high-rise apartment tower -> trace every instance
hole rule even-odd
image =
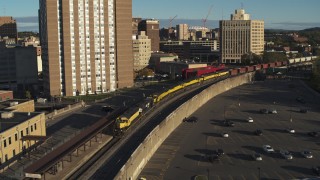
[[[250,20],[250,15],[245,13],[244,9],[239,9],[234,12],[236,13],[231,15],[231,20],[222,20],[218,23],[220,23],[219,35],[220,33],[220,57],[221,63],[241,63],[241,56],[247,53],[254,53],[259,55],[263,53],[264,49],[264,21],[260,20]]]
[[[160,38],[159,31],[160,33],[159,26],[159,20],[151,19],[141,20],[138,26],[138,30],[141,31],[145,31],[147,36],[151,39],[151,49],[154,53],[155,52],[159,51]]]
[[[57,95],[72,96],[79,94],[86,94],[113,91],[119,88],[125,87],[129,87],[133,85],[133,67],[132,44],[132,0],[39,0],[40,9],[39,14],[40,36],[41,40],[43,64],[44,86],[45,94],[53,96]]]

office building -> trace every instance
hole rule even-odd
[[[180,25],[176,25],[177,35],[178,40],[188,40],[190,35],[189,36],[188,25],[186,24],[178,24]]]
[[[160,44],[160,50],[164,52],[177,54],[181,60],[190,60],[190,59],[201,62],[211,62],[218,61],[219,51],[219,42],[216,40],[204,40],[202,41],[161,41]]]
[[[12,90],[16,92],[19,91],[23,93],[22,91],[29,90],[31,91],[37,87],[38,82],[38,62],[39,52],[40,48],[31,46],[26,47],[14,46],[4,46],[0,46],[0,89],[7,89]]]
[[[139,23],[141,22],[142,18],[132,18],[132,34],[134,35],[138,35],[139,34],[138,27]]]
[[[220,38],[220,59],[221,63],[241,63],[241,56],[248,53],[254,53],[258,55],[262,54],[264,50],[264,20],[250,20],[250,15],[245,13],[244,9],[235,10],[235,14],[231,14],[231,20],[221,20],[219,23],[220,28],[219,32]]]
[[[17,43],[17,36],[18,38],[17,27],[16,20],[15,20],[11,17],[7,16],[4,16],[0,17],[0,36],[2,39],[6,37],[10,39],[13,39],[15,44]]]
[[[149,65],[149,61],[151,56],[151,40],[146,36],[144,31],[140,31],[139,35],[135,36],[133,36],[133,49],[134,67],[134,71],[138,71],[142,69],[143,69]]]
[[[151,50],[154,52],[160,51],[159,50],[160,37],[159,32],[159,20],[151,19],[145,19],[147,20],[143,20],[139,23],[138,30],[141,31],[145,31],[147,36],[151,39]]]
[[[44,82],[44,90],[46,95],[55,96],[74,96],[78,94],[87,94],[114,91],[117,89],[133,86],[133,64],[132,41],[132,0],[83,0],[73,1],[39,0],[40,9],[39,14],[40,38],[42,49],[43,70]]]

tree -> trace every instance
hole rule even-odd
[[[28,99],[31,99],[32,97],[30,91],[27,90],[25,93],[25,97]]]
[[[262,57],[254,53],[247,53],[241,56],[241,61],[243,65],[246,65],[257,64],[261,63],[262,59]]]
[[[266,50],[263,54],[263,63],[267,63],[281,61],[287,61],[288,59],[285,53],[279,52],[266,52]]]

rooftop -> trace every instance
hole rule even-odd
[[[12,118],[5,119],[0,117],[0,133],[1,133],[11,128],[28,120],[41,114],[43,113],[37,112],[33,112],[29,113],[23,112],[14,112]],[[6,111],[0,111],[0,115],[1,114]]]
[[[30,101],[30,100],[15,99],[11,99],[13,100],[8,100],[1,102],[0,103],[0,110],[3,111],[4,111],[4,109],[11,107],[10,104],[10,103],[17,102],[19,103],[17,104],[19,104]]]

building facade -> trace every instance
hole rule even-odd
[[[151,19],[146,19],[148,20],[143,20],[139,23],[138,28],[139,31],[145,31],[147,36],[151,39],[151,50],[154,52],[160,51],[159,50],[160,37],[159,32],[159,20]]]
[[[44,90],[46,95],[55,96],[74,96],[78,94],[87,94],[114,91],[119,88],[130,87],[133,85],[133,68],[132,45],[132,1],[124,0],[70,0],[66,1],[58,0],[39,0],[40,7],[39,14],[40,38],[42,49],[43,70],[44,82]]]
[[[258,55],[262,54],[264,50],[264,21],[260,20],[250,20],[250,15],[245,13],[244,9],[235,10],[235,14],[231,14],[231,20],[221,20],[219,23],[220,28],[219,32],[220,38],[220,63],[241,63],[241,56],[248,53],[254,53]]]
[[[0,17],[0,37],[2,38],[7,37],[13,39],[14,39],[15,43],[17,43],[17,36],[18,38],[17,28],[16,19],[15,21],[12,17],[6,16],[2,16],[4,17]]]
[[[38,58],[38,52],[39,48],[31,46],[25,47],[10,47],[2,46],[0,49],[0,89],[8,89],[12,90],[16,92],[19,90],[30,90],[35,87],[38,83],[38,64],[37,66]]]
[[[12,158],[20,154],[24,154],[26,150],[37,142],[42,137],[46,137],[46,128],[45,115],[44,113],[28,112],[16,112],[0,111],[1,116],[0,118],[0,122],[2,125],[0,129],[0,165],[5,163],[9,163]]]
[[[177,39],[180,40],[188,40],[190,35],[189,34],[188,28],[188,24],[180,24],[176,26],[177,34]]]
[[[134,71],[138,71],[148,66],[151,55],[151,40],[146,36],[144,31],[140,31],[139,35],[133,37],[133,49],[134,67]]]
[[[13,99],[13,91],[1,91],[0,89],[0,102],[8,100]]]

